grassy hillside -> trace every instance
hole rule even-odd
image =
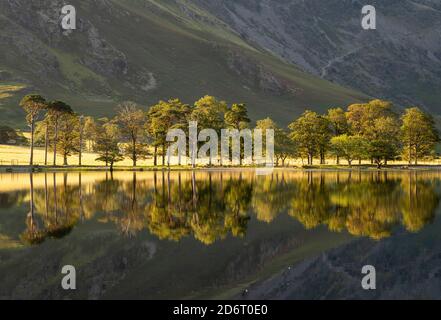
[[[0,7],[0,101],[1,123],[18,127],[24,127],[23,114],[17,105],[20,98],[28,92],[40,91],[50,99],[61,99],[71,104],[77,112],[96,116],[111,115],[117,103],[124,100],[133,100],[147,107],[160,99],[179,97],[189,104],[207,93],[228,101],[248,103],[253,120],[270,116],[284,125],[306,108],[320,110],[330,106],[347,104],[366,98],[361,94],[306,74],[262,49],[249,45],[223,23],[200,8],[183,0],[176,1],[168,0],[71,1],[77,9],[78,23],[77,30],[66,35],[59,27],[59,9],[62,2],[57,0],[46,0],[31,4],[23,0],[12,3],[1,2]],[[1,89],[16,86],[17,90]]]

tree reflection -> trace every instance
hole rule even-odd
[[[435,186],[429,181],[423,179],[416,173],[409,173],[408,176],[403,178],[402,183],[402,188],[405,195],[401,198],[400,207],[403,217],[403,223],[408,231],[413,232],[419,232],[426,224],[431,223],[434,219],[435,215],[434,213],[439,204],[440,198],[439,194],[435,190]]]
[[[25,199],[29,199],[29,212],[26,216],[25,227],[20,237],[23,242],[30,244],[39,244],[49,238],[61,238],[69,234],[78,223],[86,223],[92,219],[101,223],[114,223],[122,236],[133,237],[146,230],[160,239],[178,241],[190,236],[207,245],[229,237],[242,237],[246,235],[250,219],[254,215],[256,220],[270,224],[280,215],[286,213],[308,229],[325,226],[332,232],[347,232],[353,235],[380,239],[390,236],[395,228],[401,225],[409,232],[417,232],[433,221],[440,201],[440,178],[416,172],[403,174],[383,173],[275,172],[269,176],[257,177],[249,173],[221,172],[209,172],[205,173],[160,171],[148,173],[126,173],[117,177],[109,173],[102,173],[97,179],[90,179],[87,173],[57,173],[29,174],[29,192],[2,193],[0,197],[0,208],[7,208],[21,205]]]

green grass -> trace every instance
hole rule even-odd
[[[76,62],[76,57],[70,54],[61,52],[52,48],[51,51],[56,57],[60,65],[61,70],[66,79],[73,82],[78,86],[82,85],[83,81],[92,80],[98,82],[104,82],[104,78],[98,75],[91,70],[86,67],[82,65],[77,61]]]

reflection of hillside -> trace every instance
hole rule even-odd
[[[298,299],[347,300],[373,299],[386,300],[399,300],[438,299],[441,295],[441,240],[440,235],[441,220],[437,219],[432,225],[416,235],[403,232],[399,232],[393,237],[379,241],[371,241],[367,239],[359,239],[348,243],[306,260],[299,264],[274,276],[267,280],[254,284],[248,288],[248,294],[244,299],[257,300],[294,300]],[[377,272],[377,290],[360,290],[360,267],[365,265],[375,265]],[[239,300],[243,296],[236,296]]]
[[[76,224],[86,220],[95,219],[103,223],[110,222],[117,225],[123,235],[132,236],[143,230],[148,230],[159,238],[176,241],[190,235],[207,245],[230,236],[243,238],[252,212],[259,221],[270,223],[279,215],[286,212],[309,229],[324,225],[334,232],[348,231],[352,235],[379,239],[390,236],[396,226],[403,225],[408,231],[417,232],[433,220],[435,211],[440,201],[438,173],[351,173],[277,172],[267,177],[257,177],[251,172],[173,172],[125,173],[124,178],[108,173],[96,180],[91,180],[88,173],[43,174],[25,175],[34,187],[28,194],[21,192],[0,194],[0,207],[5,208],[20,204],[29,199],[30,211],[26,219],[26,228],[21,237],[22,242],[37,244],[48,238],[60,238],[70,233]]]

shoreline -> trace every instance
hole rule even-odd
[[[288,167],[274,167],[273,171],[281,171],[290,172],[294,171],[309,172],[399,172],[428,171],[441,171],[441,165],[414,165],[410,166],[398,165],[393,165],[385,166],[379,169],[374,165],[371,166],[367,165],[347,167],[348,166],[324,165],[318,166]],[[9,165],[0,165],[0,173],[26,173],[31,171],[35,173],[42,172],[93,172],[102,171],[111,172],[110,167],[100,166],[41,166],[17,165],[13,166]],[[207,172],[226,171],[253,171],[259,169],[259,167],[237,167],[201,166],[194,168],[187,166],[172,166],[168,167],[159,166],[155,167],[149,166],[141,166],[137,167],[114,167],[112,172],[140,172],[175,171],[203,171]]]

